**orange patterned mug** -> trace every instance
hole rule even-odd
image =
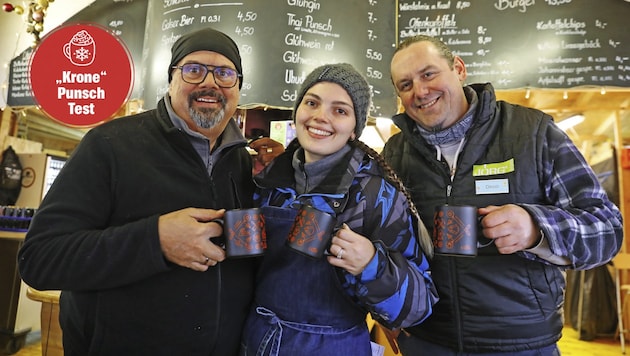
[[[250,257],[263,255],[266,248],[266,237],[264,216],[257,207],[248,209],[236,209],[226,211],[224,215],[224,222],[225,248],[227,257]]]
[[[289,234],[287,241],[288,246],[294,250],[307,256],[315,258],[321,258],[329,247],[336,221],[334,216],[325,212],[320,211],[310,206],[302,206],[299,210]]]
[[[460,206],[450,205],[443,205],[435,208],[433,235],[434,250],[436,254],[444,255],[463,256],[476,256],[479,248],[488,246],[493,240],[486,244],[482,245],[478,240],[478,230],[479,218],[477,212],[477,207],[464,205]]]

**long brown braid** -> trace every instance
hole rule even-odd
[[[408,191],[391,166],[387,163],[379,153],[358,139],[355,139],[349,142],[351,145],[360,149],[366,153],[378,163],[385,173],[385,179],[394,185],[398,190],[404,194],[407,199],[409,205],[409,209],[416,220],[418,229],[418,240],[421,248],[428,258],[433,258],[433,245],[431,237],[420,217],[419,213]]]

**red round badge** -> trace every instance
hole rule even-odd
[[[107,29],[95,24],[72,24],[57,28],[44,37],[32,55],[30,65],[30,81],[35,101],[46,114],[65,125],[76,127],[92,127],[112,118],[129,97],[133,86],[133,62],[128,50],[121,40]]]

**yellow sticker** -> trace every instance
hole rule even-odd
[[[473,165],[473,176],[477,177],[482,176],[487,176],[503,174],[514,172],[514,159],[512,158],[504,162],[481,164],[483,165]]]

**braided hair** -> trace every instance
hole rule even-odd
[[[433,258],[433,245],[431,237],[420,217],[419,213],[408,191],[391,166],[387,163],[379,153],[358,139],[355,139],[348,142],[352,145],[351,146],[359,148],[375,160],[384,171],[385,173],[385,179],[396,187],[407,198],[409,209],[416,220],[418,233],[418,239],[420,246],[423,251],[429,258]]]

